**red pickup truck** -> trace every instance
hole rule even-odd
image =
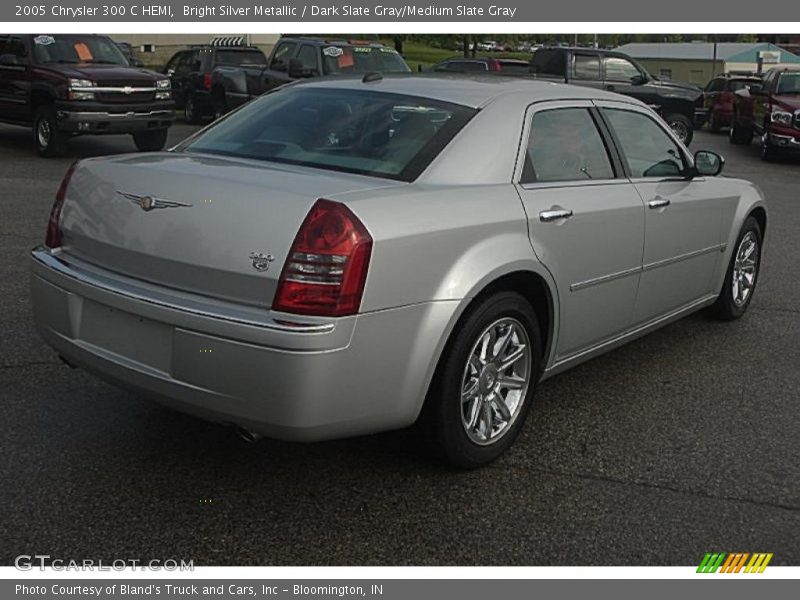
[[[764,160],[772,160],[785,151],[800,150],[800,66],[783,66],[772,69],[765,74],[761,85],[754,84],[735,93],[734,115],[730,131],[730,141],[734,144],[749,144],[755,134],[759,135],[761,155]]]

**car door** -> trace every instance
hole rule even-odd
[[[721,226],[724,209],[731,199],[719,195],[717,188],[702,177],[690,177],[691,159],[666,125],[646,108],[619,102],[597,101],[604,119],[612,132],[630,180],[645,204],[645,239],[641,279],[634,315],[635,324],[646,323],[707,297],[713,293],[721,255]]]
[[[604,128],[591,102],[587,101],[536,103],[529,108],[516,182],[529,222],[530,237],[535,253],[552,274],[557,286],[560,325],[556,343],[556,361],[564,360],[620,334],[629,328],[639,281],[644,234],[644,209],[642,201],[633,186],[623,175],[620,162],[608,139],[603,134]]]

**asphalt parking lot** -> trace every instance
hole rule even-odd
[[[510,453],[486,469],[456,473],[427,458],[413,433],[401,432],[311,446],[267,441],[247,445],[229,429],[166,410],[63,365],[33,330],[28,297],[28,251],[44,239],[47,218],[60,177],[74,158],[135,150],[130,137],[88,138],[73,141],[66,159],[38,159],[27,130],[0,126],[0,305],[0,483],[0,564],[11,564],[18,554],[45,554],[64,559],[193,559],[196,565],[271,564],[557,565],[698,564],[706,550],[774,552],[773,564],[800,564],[800,270],[800,159],[763,164],[755,147],[730,146],[725,136],[699,132],[691,147],[717,149],[727,157],[726,174],[755,180],[767,196],[771,209],[759,288],[745,319],[722,324],[697,314],[541,384],[529,419]],[[171,130],[175,142],[195,129],[181,124]]]

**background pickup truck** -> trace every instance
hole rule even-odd
[[[211,73],[211,86],[215,98],[222,101],[221,112],[226,112],[276,87],[298,79],[343,74],[359,74],[371,72],[390,73],[406,73],[412,71],[400,54],[393,49],[378,43],[354,41],[327,40],[302,37],[283,37],[274,47],[265,67],[253,66],[219,66]]]
[[[162,150],[167,140],[167,131],[174,121],[174,106],[169,79],[153,71],[132,67],[112,40],[106,36],[78,34],[36,35],[0,34],[0,122],[32,127],[33,137],[40,154],[44,156],[57,156],[65,153],[67,140],[72,136],[90,134],[131,134],[138,149],[144,151]]]
[[[759,134],[761,157],[765,160],[773,160],[783,151],[800,150],[800,67],[778,67],[768,71],[764,76],[761,85],[755,83],[735,92],[734,115],[730,130],[730,141],[734,144],[750,144],[754,134]]]
[[[692,141],[694,128],[702,125],[705,119],[702,88],[688,84],[660,80],[649,74],[644,67],[624,53],[589,48],[543,47],[536,51],[531,62],[531,73],[533,77],[607,90],[630,96],[646,103],[661,115],[684,144],[688,145]]]

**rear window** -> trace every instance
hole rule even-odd
[[[183,151],[223,155],[375,176],[412,182],[432,161],[474,115],[477,111],[468,107],[412,96],[357,90],[327,89],[298,86],[278,90],[262,97],[217,123],[179,149]]]
[[[759,84],[760,80],[751,79],[749,80],[743,80],[731,79],[728,84],[728,91],[737,91],[743,89],[748,86],[755,84]]]
[[[250,65],[265,66],[267,61],[265,56],[260,50],[216,50],[216,62],[218,65],[235,66],[243,66]]]
[[[401,56],[393,49],[386,47],[352,46],[330,46],[322,48],[324,74],[355,73],[377,72],[388,73],[401,73],[410,72],[410,69]]]

